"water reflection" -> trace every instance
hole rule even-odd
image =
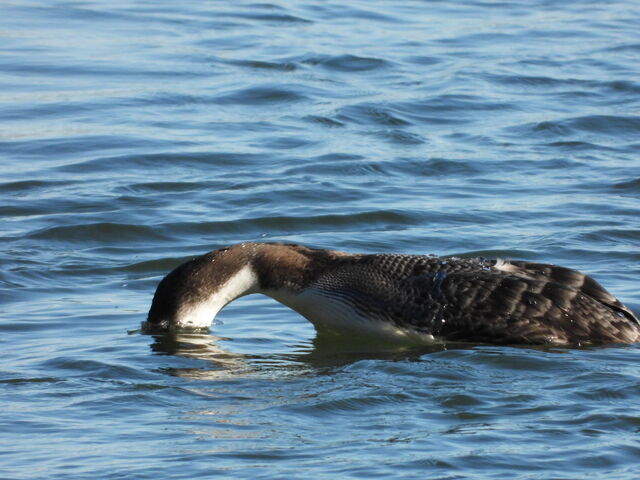
[[[258,354],[245,354],[232,351],[228,343],[231,339],[216,336],[206,332],[185,332],[174,331],[153,335],[154,340],[150,347],[154,353],[179,356],[206,361],[205,366],[197,368],[173,368],[166,370],[169,374],[184,377],[216,380],[241,376],[264,375],[298,375],[310,372],[318,374],[329,373],[337,368],[362,360],[419,361],[423,355],[444,351],[453,348],[470,348],[465,344],[451,344],[411,345],[391,344],[375,339],[344,334],[318,332],[312,340],[293,345],[286,351],[280,351]]]
[[[156,353],[181,356],[199,360],[205,360],[209,366],[205,368],[170,368],[166,370],[168,374],[184,377],[203,379],[218,379],[247,373],[250,367],[244,355],[232,353],[222,348],[219,343],[226,339],[205,333],[172,332],[153,335],[154,341],[150,346],[151,350]]]
[[[500,346],[472,343],[453,342],[416,345],[395,344],[368,337],[355,336],[351,334],[318,331],[314,338],[292,344],[281,342],[271,351],[251,354],[234,351],[233,339],[217,336],[207,332],[172,331],[160,334],[153,334],[154,341],[150,345],[151,350],[156,353],[205,361],[196,367],[174,367],[164,370],[171,375],[196,379],[218,380],[245,377],[261,377],[266,378],[302,375],[311,373],[315,375],[331,374],[341,368],[363,360],[379,360],[395,362],[422,362],[434,359],[433,354],[450,352],[445,358],[452,360],[472,357],[474,363],[490,364],[496,367],[512,369],[536,369],[541,360],[547,359],[546,354],[575,356],[580,351],[589,351],[602,349],[608,346],[592,347],[524,346],[520,345]]]

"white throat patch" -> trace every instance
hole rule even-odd
[[[197,304],[186,305],[179,310],[177,318],[177,325],[189,328],[206,328],[210,327],[217,313],[226,305],[233,300],[241,296],[257,292],[258,284],[258,280],[256,274],[250,266],[246,265],[232,276],[232,277],[207,299]]]

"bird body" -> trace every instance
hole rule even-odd
[[[478,258],[444,258],[428,255],[384,254],[353,254],[332,250],[316,249],[294,244],[244,243],[211,252],[184,263],[168,274],[158,285],[148,317],[147,325],[160,328],[179,327],[204,328],[209,327],[218,311],[237,297],[253,293],[265,294],[288,306],[309,320],[319,330],[346,330],[402,341],[463,341],[499,344],[560,344],[629,343],[640,341],[640,321],[632,312],[590,277],[577,271],[559,266],[521,261],[489,260]]]

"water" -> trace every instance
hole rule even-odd
[[[175,265],[197,254],[240,241],[286,241],[358,252],[394,252],[497,256],[558,263],[589,272],[636,311],[640,310],[640,126],[638,2],[459,1],[183,2],[24,0],[0,4],[0,342],[0,477],[4,479],[231,478],[636,479],[640,454],[640,350],[637,345],[574,349],[521,348],[468,345],[405,349],[315,337],[311,325],[266,297],[248,297],[224,309],[210,334],[153,337],[139,332],[158,280]]]

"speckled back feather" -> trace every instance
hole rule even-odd
[[[574,270],[558,266],[525,262],[498,262],[494,260],[449,258],[426,256],[379,254],[355,256],[335,262],[315,280],[313,285],[356,305],[371,316],[445,339],[500,343],[526,343],[530,344],[565,343],[575,344],[615,342],[634,342],[640,340],[640,323],[633,313],[590,277]]]

